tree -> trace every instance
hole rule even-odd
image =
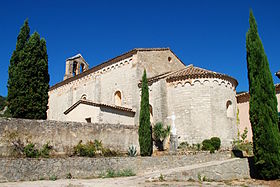
[[[247,60],[250,100],[250,109],[249,111],[253,134],[253,148],[255,165],[260,177],[264,179],[275,179],[280,177],[280,136],[278,126],[278,121],[277,102],[275,90],[271,73],[269,67],[268,60],[266,55],[260,38],[257,29],[257,25],[252,11],[251,10],[249,19],[250,27],[247,33],[246,38]]]
[[[152,154],[152,131],[150,123],[150,118],[149,99],[149,91],[147,78],[146,74],[146,70],[144,70],[144,73],[142,77],[142,87],[141,92],[142,90],[141,96],[140,115],[139,123],[140,121],[140,123],[138,131],[139,136],[140,154],[142,156],[151,156]]]
[[[28,20],[25,20],[24,25],[21,27],[20,32],[17,38],[16,48],[13,52],[12,56],[10,60],[10,64],[8,72],[9,74],[8,85],[7,83],[8,91],[7,102],[9,113],[11,113],[12,117],[19,117],[18,112],[18,98],[19,94],[18,89],[21,86],[19,82],[20,76],[17,66],[19,63],[23,61],[24,49],[25,44],[27,43],[30,36],[30,29],[28,24]]]
[[[13,62],[13,55],[10,63],[12,79],[9,76],[8,87],[14,88],[8,91],[8,97],[9,109],[12,116],[17,118],[40,119],[46,119],[47,115],[46,115],[48,100],[49,79],[48,68],[48,59],[46,47],[46,42],[44,39],[40,39],[40,35],[36,32],[29,37],[27,42],[25,42],[22,48],[18,52],[16,47],[15,53],[20,54],[17,60]],[[23,27],[28,26],[27,20]]]
[[[6,98],[1,96],[0,97],[0,111],[3,110],[6,104]]]

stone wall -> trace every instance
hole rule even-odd
[[[155,171],[191,165],[213,161],[220,161],[230,159],[230,154],[226,153],[218,153],[212,154],[203,152],[195,155],[171,156],[149,157],[128,157],[86,158],[78,157],[62,158],[40,159],[30,159],[24,158],[18,159],[4,158],[0,158],[0,182],[10,181],[29,180],[49,179],[50,176],[55,176],[59,178],[65,178],[69,172],[75,178],[85,178],[96,177],[107,170],[112,169],[116,171],[126,169],[130,169],[137,174],[149,173]],[[232,167],[229,164],[226,168],[224,164],[224,169]],[[247,172],[248,174],[248,167]]]
[[[108,124],[97,124],[87,123],[69,122],[65,122],[38,120],[10,119],[0,118],[0,156],[7,156],[11,154],[11,139],[19,139],[24,142],[31,142],[35,144],[39,147],[48,142],[52,145],[55,151],[62,154],[68,154],[72,149],[81,140],[85,143],[88,141],[98,139],[96,140],[101,140],[103,145],[110,148],[117,150],[126,152],[129,146],[134,145],[139,149],[138,140],[138,128],[135,126],[118,125]]]
[[[167,84],[168,98],[168,113],[169,117],[173,111],[177,117],[175,122],[179,138],[179,142],[186,141],[191,144],[196,143],[200,143],[204,140],[216,136],[220,138],[222,143],[222,147],[231,147],[231,143],[237,136],[236,113],[237,108],[236,107],[235,88],[230,82],[220,79],[195,79],[189,80],[175,82]],[[231,117],[227,113],[227,102],[231,102]]]

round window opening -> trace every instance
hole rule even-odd
[[[168,61],[171,62],[172,60],[172,58],[170,57],[168,57]]]

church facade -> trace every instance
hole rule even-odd
[[[148,78],[149,88],[151,124],[158,122],[162,122],[166,125],[171,125],[171,119],[169,117],[174,113],[176,117],[175,122],[179,143],[186,141],[190,144],[201,143],[204,139],[216,136],[221,138],[223,147],[229,147],[234,138],[237,136],[236,113],[237,109],[236,100],[236,93],[235,89],[238,84],[236,80],[230,76],[190,65],[186,65],[168,48],[137,48],[91,68],[80,54],[66,60],[66,67],[64,80],[51,87],[49,93],[49,108],[47,112],[49,120],[86,122],[91,123],[121,124],[126,125],[139,125],[139,118],[141,94],[141,80],[144,69],[146,69]]]

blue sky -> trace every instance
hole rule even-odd
[[[230,75],[237,79],[239,83],[237,91],[248,90],[246,59],[246,46],[245,39],[248,28],[249,9],[252,8],[257,21],[260,34],[268,59],[275,84],[280,82],[274,73],[280,69],[280,10],[280,1],[274,0],[226,0],[192,0],[140,0],[136,1],[128,0],[102,0],[96,1],[48,0],[1,1],[0,14],[0,95],[7,96],[8,65],[12,52],[15,48],[17,35],[25,19],[28,18],[32,34],[35,30],[46,39],[49,61],[50,86],[63,80],[65,69],[65,59],[80,52],[91,67],[132,49],[141,47],[170,47],[186,65],[190,64]]]

